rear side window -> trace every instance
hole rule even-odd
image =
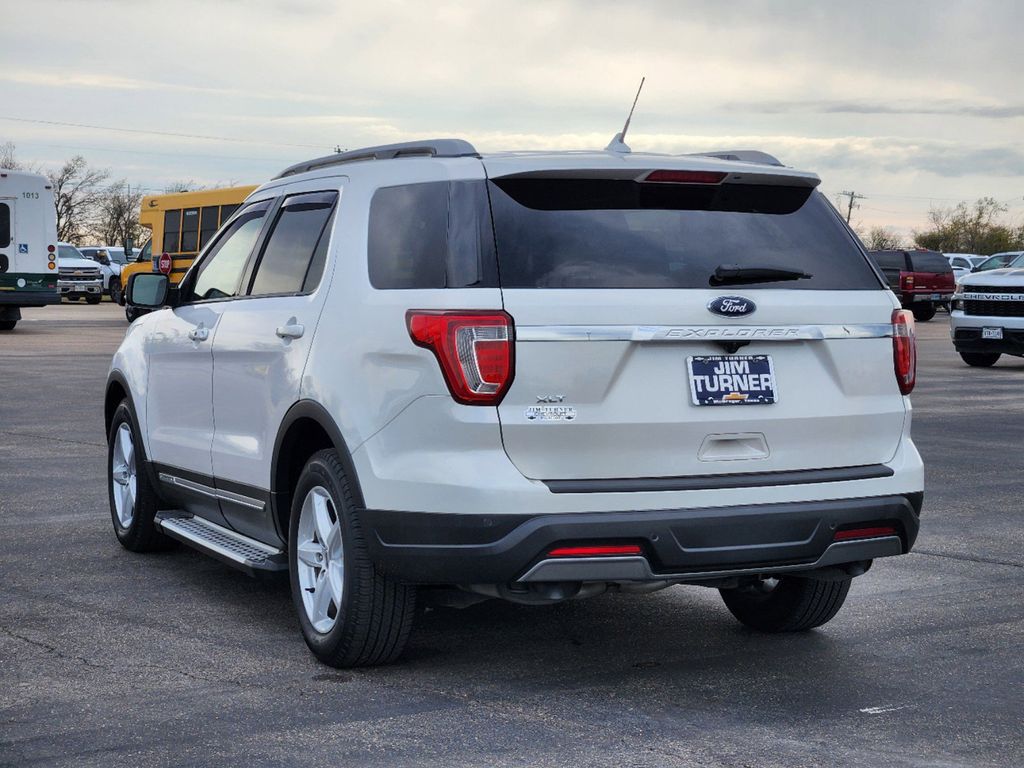
[[[905,271],[907,268],[906,259],[903,251],[870,251],[869,255],[881,269],[885,269]]]
[[[655,184],[613,179],[512,178],[489,182],[501,283],[506,288],[708,288],[717,266],[768,267],[803,271],[813,276],[809,279],[761,283],[764,287],[786,289],[880,289],[880,282],[867,260],[828,202],[808,188],[734,184],[723,185]]]
[[[370,284],[379,289],[411,289],[489,287],[497,287],[497,270],[485,181],[457,181],[453,182],[432,182],[381,188],[374,195],[370,206],[368,248]]]
[[[322,275],[329,232],[328,224],[338,196],[336,192],[295,195],[286,199],[275,220],[257,267],[250,294],[257,295],[292,294],[308,292],[315,289]]]
[[[11,240],[11,233],[10,208],[8,204],[4,203],[0,203],[0,247],[8,247]]]
[[[910,257],[913,267],[913,271],[918,272],[945,273],[953,271],[948,261],[943,255],[937,252],[911,252]]]

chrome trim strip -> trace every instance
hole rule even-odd
[[[172,517],[158,518],[160,528],[172,530],[178,535],[202,546],[236,562],[243,563],[247,562],[246,558],[242,557],[237,553],[210,540],[197,535],[187,528],[179,524],[182,518]],[[188,521],[209,529],[213,533],[233,539],[270,555],[276,555],[283,554],[281,550],[199,517],[190,517]]]
[[[885,338],[893,336],[892,324],[887,323],[873,324],[760,326],[719,325],[689,326],[569,325],[556,325],[516,326],[516,339],[526,341],[612,341],[649,342],[698,342],[723,340],[780,341]]]
[[[164,482],[204,496],[208,498],[229,502],[259,511],[264,509],[266,505],[263,501],[232,492],[214,488],[192,481],[165,473],[159,473],[159,479]]]
[[[579,558],[553,558],[542,560],[527,571],[518,581],[525,582],[566,581],[691,581],[735,576],[804,571],[840,564],[903,554],[902,542],[899,536],[888,536],[879,538],[833,542],[816,562],[791,565],[730,568],[698,572],[655,574],[646,558],[641,556]]]

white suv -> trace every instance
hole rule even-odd
[[[159,273],[132,276],[127,301],[151,312],[132,325],[114,358],[106,393],[110,503],[116,535],[129,550],[151,550],[171,536],[252,573],[288,570],[304,639],[321,661],[338,666],[383,663],[398,657],[409,633],[417,599],[450,603],[493,597],[539,605],[613,590],[643,592],[682,583],[717,588],[739,621],[763,631],[801,631],[829,621],[873,558],[908,553],[918,533],[923,484],[922,462],[909,436],[915,365],[913,323],[809,174],[789,169],[761,152],[674,156],[606,152],[480,155],[463,140],[439,140],[341,153],[295,166],[254,192],[209,244],[176,290]]]

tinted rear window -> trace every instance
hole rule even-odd
[[[906,258],[903,251],[870,251],[869,255],[881,269],[897,269],[903,271],[907,269]]]
[[[485,181],[460,181],[456,182],[432,182],[381,188],[374,194],[370,208],[368,246],[370,282],[376,289],[395,289],[466,287],[493,287],[497,285],[497,272]]]
[[[507,288],[707,288],[717,266],[770,267],[811,273],[811,279],[763,283],[764,287],[811,289],[880,289],[876,274],[827,201],[805,188],[738,185],[706,186],[638,183],[633,181],[594,179],[511,178],[489,182],[501,283]]]
[[[914,272],[927,272],[938,273],[951,272],[952,270],[947,259],[941,254],[937,252],[910,252],[910,257]]]

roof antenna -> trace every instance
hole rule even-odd
[[[624,140],[629,128],[632,116],[645,81],[645,77],[642,78],[632,105],[626,120],[622,131],[616,134],[612,140],[605,149],[605,151],[624,153],[631,153],[630,147],[624,143]]]

